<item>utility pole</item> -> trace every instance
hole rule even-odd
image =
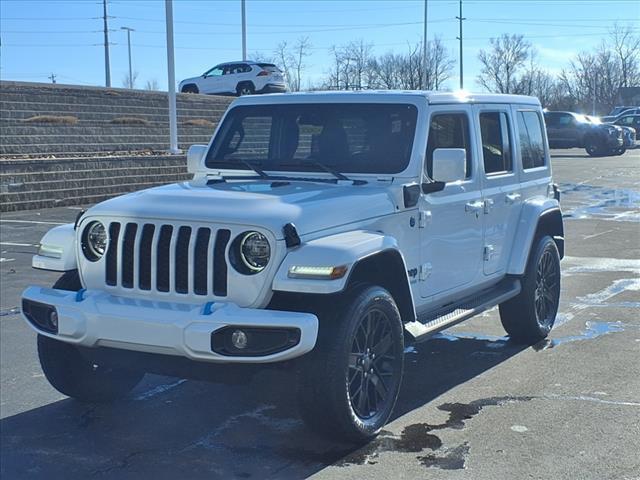
[[[105,63],[105,81],[106,87],[111,87],[110,65],[109,52],[108,24],[107,7],[107,0],[103,0],[103,12],[104,34]]]
[[[130,33],[135,30],[132,28],[124,26],[120,28],[127,31],[128,51],[129,78],[129,88],[133,89],[134,85],[134,81],[132,73],[132,59],[131,50]]]
[[[242,32],[242,60],[245,61],[247,60],[246,49],[246,17],[245,4],[245,0],[241,0],[241,10]]]
[[[423,79],[422,86],[423,90],[426,90],[428,85],[427,78],[427,50],[428,52],[427,43],[427,30],[428,8],[428,0],[424,0],[424,14],[423,37],[423,63],[422,61]]]
[[[466,19],[462,16],[462,0],[459,0],[459,15],[455,18],[459,20],[459,37],[457,37],[459,40],[459,58],[460,74],[459,72],[460,80],[460,89],[462,90],[464,85],[463,78],[463,26],[462,22]]]
[[[174,50],[173,31],[173,17],[172,0],[165,0],[166,22],[167,65],[168,67],[168,90],[169,112],[170,142],[169,152],[173,154],[177,154],[182,152],[178,149],[177,134],[176,99],[175,82]]]
[[[52,73],[51,74],[51,75],[46,78],[52,79],[51,80],[54,85],[56,82],[56,74]]]

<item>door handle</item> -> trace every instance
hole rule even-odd
[[[521,195],[517,193],[511,193],[513,194],[509,194],[505,195],[505,203],[509,204],[513,204],[517,202],[516,201],[520,199]]]
[[[469,202],[465,204],[465,212],[473,212],[477,213],[484,208],[484,202],[480,201],[475,201],[473,202]]]

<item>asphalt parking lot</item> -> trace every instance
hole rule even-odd
[[[618,157],[591,158],[579,149],[553,152],[554,177],[561,187],[566,239],[561,305],[555,328],[547,341],[527,349],[512,345],[504,335],[495,309],[407,350],[405,380],[393,420],[377,439],[361,448],[328,442],[309,433],[298,418],[289,377],[274,371],[258,376],[248,385],[230,386],[148,375],[127,400],[108,406],[84,405],[58,394],[46,381],[37,361],[34,333],[19,316],[20,292],[28,284],[50,286],[58,275],[30,269],[30,261],[40,237],[53,225],[74,221],[78,208],[59,208],[2,214],[0,241],[0,388],[0,477],[5,478],[243,478],[351,478],[508,479],[512,478],[640,480],[640,221],[640,149]]]

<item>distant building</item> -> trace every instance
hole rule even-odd
[[[616,106],[640,106],[640,86],[635,86],[633,87],[619,87],[616,98]]]

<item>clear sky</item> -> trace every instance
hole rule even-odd
[[[246,0],[249,56],[257,51],[269,54],[283,40],[294,42],[299,36],[308,36],[313,46],[312,55],[307,61],[306,78],[318,82],[329,68],[329,47],[360,39],[373,44],[375,53],[407,51],[407,46],[422,39],[424,0]],[[0,79],[49,82],[48,76],[55,72],[59,83],[104,85],[102,0],[0,0]],[[540,64],[556,73],[578,52],[592,48],[600,43],[614,23],[630,24],[640,32],[640,0],[463,0],[465,88],[474,89],[478,69],[477,52],[489,44],[489,38],[505,33],[521,33],[536,47]],[[176,79],[198,75],[217,63],[241,59],[240,0],[174,0]],[[137,86],[142,87],[147,80],[155,79],[163,89],[167,86],[164,0],[108,0],[112,86],[121,86],[128,70],[126,33],[119,28],[123,26],[132,27],[133,69],[139,72]],[[458,41],[457,0],[428,0],[428,36],[440,35],[454,58],[458,59]],[[457,67],[447,86],[456,89],[458,81]]]

